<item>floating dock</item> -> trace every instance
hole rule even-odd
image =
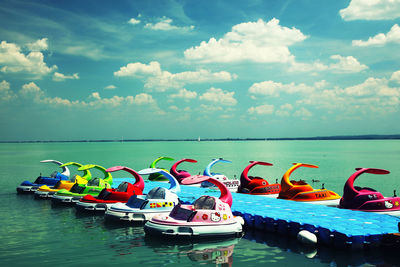
[[[234,215],[243,217],[246,227],[269,232],[275,232],[296,237],[299,231],[306,230],[317,235],[318,243],[339,248],[347,248],[360,249],[366,246],[380,246],[384,235],[399,232],[398,226],[400,218],[392,216],[368,212],[356,211],[292,201],[287,200],[275,199],[261,196],[232,193],[233,198],[232,211]],[[190,186],[181,186],[181,192],[178,194],[182,202],[192,202],[202,195],[207,195],[219,197],[221,191]],[[146,193],[156,186],[169,188],[169,183],[153,182],[146,181],[144,193]],[[114,181],[113,187],[118,185],[122,181],[128,181],[128,179],[116,178]]]

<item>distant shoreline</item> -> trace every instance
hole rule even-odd
[[[200,140],[201,142],[204,141],[281,141],[312,140],[375,140],[400,140],[400,134],[396,134],[394,135],[365,135],[343,136],[327,136],[305,137],[281,138],[204,138]],[[135,139],[113,140],[50,140],[16,141],[0,141],[0,143],[71,143],[94,142],[172,142],[199,141],[196,137],[192,139]]]

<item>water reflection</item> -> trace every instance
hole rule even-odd
[[[359,266],[368,264],[375,265],[398,266],[398,261],[397,254],[393,252],[397,249],[393,245],[378,247],[372,247],[368,249],[360,250],[353,250],[337,249],[325,246],[306,246],[299,242],[293,237],[285,236],[274,233],[267,233],[260,231],[251,231],[246,231],[246,232],[243,238],[249,240],[265,244],[269,247],[279,248],[280,250],[303,255],[310,261],[314,262],[318,261],[327,265],[334,266]]]
[[[240,238],[236,238],[209,240],[167,240],[163,242],[158,238],[145,236],[144,240],[146,245],[150,247],[159,255],[179,255],[179,257],[188,257],[191,261],[200,263],[215,264],[221,266],[232,266],[233,262],[233,254],[235,245],[239,242]]]

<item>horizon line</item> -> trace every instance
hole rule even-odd
[[[301,137],[293,137],[271,138],[263,137],[254,138],[250,137],[244,138],[195,138],[162,139],[160,138],[140,139],[93,139],[71,140],[22,140],[0,141],[0,143],[53,143],[94,142],[162,142],[185,141],[199,141],[197,142],[206,141],[284,141],[307,140],[388,140],[395,140],[400,139],[400,134],[391,134],[385,135],[371,134],[366,135],[349,135],[327,136]]]

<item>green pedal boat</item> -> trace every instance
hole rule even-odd
[[[55,193],[52,199],[52,203],[57,204],[66,204],[75,203],[79,201],[79,200],[86,195],[98,196],[101,191],[106,188],[111,188],[112,180],[112,175],[108,172],[107,172],[105,168],[99,165],[89,164],[78,168],[79,171],[83,171],[88,170],[93,168],[101,171],[104,175],[104,179],[96,178],[92,178],[84,185],[74,184],[70,190],[62,189]]]

